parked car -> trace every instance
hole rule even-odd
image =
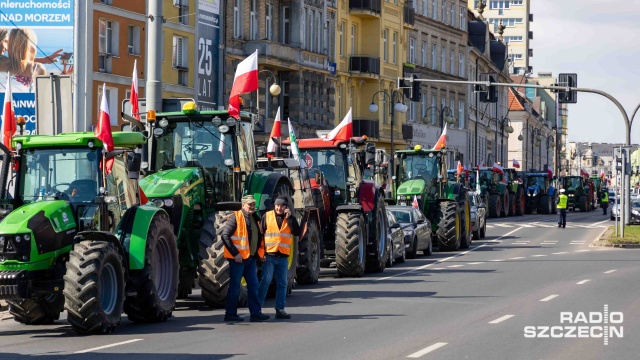
[[[475,192],[470,192],[469,194],[471,205],[471,223],[473,239],[477,240],[485,237],[486,233],[486,204],[482,200],[481,196]]]
[[[391,211],[401,226],[404,233],[404,244],[408,258],[412,259],[416,257],[418,251],[422,251],[424,255],[432,255],[432,240],[431,223],[419,209],[406,206],[387,206],[387,210]]]
[[[401,263],[405,262],[406,256],[406,252],[404,244],[404,235],[402,230],[401,225],[395,217],[393,213],[387,209],[387,216],[389,227],[388,226],[389,231],[390,247],[389,255],[387,266],[390,267],[392,266],[394,261]]]
[[[640,224],[640,200],[631,200],[631,206],[630,219],[629,223]],[[620,200],[616,197],[616,202],[610,205],[611,209],[610,216],[610,220],[615,220],[616,216],[618,220],[620,220],[619,205]]]
[[[610,212],[609,210],[610,216],[610,220],[616,220],[616,216],[619,221],[620,218],[619,209],[620,199],[617,197],[610,198],[609,203]]]

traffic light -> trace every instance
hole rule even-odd
[[[577,92],[572,90],[570,91],[562,90],[558,90],[558,103],[577,103]],[[577,87],[577,74],[560,73],[559,76],[559,81],[558,86]]]
[[[411,85],[411,95],[410,100],[414,102],[420,102],[421,100],[421,91],[420,93],[421,86],[421,82],[417,81],[416,82],[417,76],[413,74],[413,80],[414,80]]]
[[[487,103],[498,103],[498,97],[497,88],[492,85],[487,86],[483,85],[479,85],[476,89],[479,93],[479,101]],[[480,81],[493,83],[496,82],[497,76],[491,73],[481,73],[480,76]]]

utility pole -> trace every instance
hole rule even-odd
[[[149,13],[147,17],[147,27],[148,31],[147,42],[148,47],[147,56],[145,97],[146,99],[146,109],[158,112],[162,112],[162,84],[161,80],[162,48],[162,24],[164,20],[163,15],[162,0],[149,0]]]

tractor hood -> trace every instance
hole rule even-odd
[[[163,170],[149,175],[139,181],[140,186],[148,198],[164,198],[173,196],[181,186],[186,185],[188,186],[200,179],[198,168],[176,168],[178,169]]]
[[[56,232],[75,229],[76,225],[71,207],[67,201],[61,200],[54,200],[52,201],[40,201],[24,205],[13,211],[7,215],[0,225],[0,233],[5,234],[11,234],[32,231],[37,231],[40,226],[47,225],[42,223],[44,221],[50,222],[50,224]]]
[[[401,195],[405,196],[410,195],[418,195],[422,194],[425,190],[426,185],[425,180],[421,179],[412,179],[414,180],[409,180],[403,183],[398,187],[397,191],[397,195]]]

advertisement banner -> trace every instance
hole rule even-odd
[[[4,94],[9,75],[16,115],[23,115],[27,121],[25,129],[25,134],[35,133],[36,116],[35,101],[35,76],[52,75],[71,75],[73,71],[73,40],[74,0],[0,0],[0,97],[4,98]]]
[[[216,101],[218,90],[218,81],[213,74],[222,74],[221,68],[219,62],[220,18],[220,0],[199,0],[198,14],[197,19],[197,50],[198,48],[196,83],[198,88],[197,101],[200,110],[212,110],[217,109],[218,105]]]

